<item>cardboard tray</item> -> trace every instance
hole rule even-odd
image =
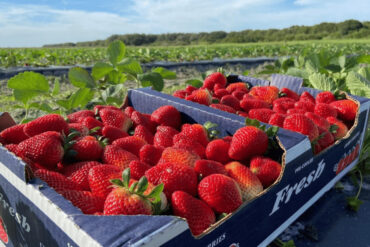
[[[0,145],[0,212],[9,240],[6,246],[70,246],[203,246],[209,247],[238,245],[243,246],[265,246],[275,239],[280,233],[330,188],[354,166],[357,160],[357,155],[361,148],[369,113],[370,101],[366,99],[355,97],[361,104],[357,124],[351,131],[350,135],[314,158],[308,139],[301,134],[280,129],[278,135],[279,141],[285,151],[284,160],[284,171],[279,181],[257,198],[247,203],[198,238],[194,238],[183,219],[173,216],[104,216],[84,215],[68,201],[39,179],[28,180],[25,164]],[[144,113],[150,113],[161,105],[172,105],[182,112],[183,118],[190,122],[203,123],[207,121],[217,123],[223,135],[231,134],[244,125],[244,118],[157,92],[146,88],[129,91],[127,104]],[[5,126],[10,120],[7,115],[1,115],[0,122]]]

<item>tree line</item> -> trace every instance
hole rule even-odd
[[[220,31],[193,33],[176,33],[154,34],[125,34],[121,35],[117,34],[112,35],[105,40],[101,40],[71,43],[73,42],[58,44],[44,45],[44,47],[85,47],[108,46],[109,43],[115,40],[122,40],[126,45],[139,46],[148,46],[153,45],[157,46],[172,45],[190,45],[203,44],[226,43],[237,43],[260,42],[283,41],[313,40],[332,39],[349,39],[370,38],[370,21],[362,22],[355,20],[347,20],[339,23],[331,23],[325,22],[311,26],[301,26],[295,25],[288,28],[280,29],[254,30],[249,29],[247,30],[231,32]]]

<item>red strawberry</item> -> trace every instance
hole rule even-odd
[[[181,125],[181,115],[179,111],[174,107],[170,105],[166,105],[160,107],[154,111],[151,115],[151,121],[152,121],[158,124],[156,125],[168,126],[172,127],[176,129],[179,129]]]
[[[154,142],[153,140],[154,146],[164,148],[169,147],[173,145],[173,136],[179,133],[177,130],[171,127],[167,126],[158,126],[157,129],[157,131],[154,136]]]
[[[213,87],[213,91],[215,91],[219,89],[225,89],[226,84],[225,86],[223,86],[220,84],[215,84],[214,89]]]
[[[110,126],[104,126],[102,130],[102,135],[109,140],[109,143],[111,143],[117,139],[118,139],[129,136],[126,132],[116,127]]]
[[[285,118],[283,126],[284,128],[298,132],[309,137],[309,140],[312,141],[318,137],[319,136],[319,132],[317,127],[313,121],[309,118],[302,114],[291,114],[293,115],[289,115]]]
[[[221,84],[219,85],[223,87],[225,86],[227,82],[226,78],[223,74],[219,72],[215,72],[210,75],[205,79],[203,84],[203,88],[206,88],[212,91],[213,89],[216,84]]]
[[[95,105],[93,109],[94,113],[97,115],[99,115],[101,110],[104,109],[108,109],[120,111],[122,110],[117,107],[109,105]]]
[[[262,184],[264,188],[268,187],[276,181],[280,175],[281,171],[281,165],[277,162],[269,158],[261,156],[256,156],[251,159],[250,164],[250,169],[258,178]]]
[[[154,137],[152,133],[146,127],[142,125],[137,125],[135,129],[134,136],[138,137],[142,139],[147,143],[149,144],[153,144]]]
[[[213,174],[208,176],[201,180],[198,186],[198,192],[200,199],[204,201],[214,210],[218,213],[230,213],[236,210],[242,203],[242,198],[240,189],[236,181],[229,177],[221,174]]]
[[[228,142],[222,139],[217,139],[208,143],[208,144],[205,151],[207,159],[217,161],[223,164],[231,160],[227,152],[228,149],[229,151],[230,146],[230,142]]]
[[[112,187],[110,181],[112,179],[117,179],[121,177],[122,171],[120,168],[114,165],[98,165],[100,166],[95,166],[90,169],[89,168],[88,178],[89,186],[92,193],[97,196],[105,200],[106,196],[109,194],[112,189]]]
[[[315,98],[308,92],[303,92],[300,96],[300,100],[308,100],[312,102],[313,103],[315,103]]]
[[[38,170],[34,172],[34,176],[44,181],[51,187],[55,189],[58,193],[63,190],[81,190],[81,189],[78,184],[68,179],[63,175],[57,172],[46,170],[48,169],[38,169]]]
[[[60,133],[53,131],[49,131],[32,137],[19,143],[16,150],[16,153],[18,156],[27,158],[34,162],[38,163],[47,168],[51,169],[55,167],[57,163],[61,161],[64,154],[64,150],[62,144],[62,138]]]
[[[332,125],[336,125],[337,127],[337,128],[333,134],[333,135],[335,139],[336,140],[340,139],[347,135],[348,129],[346,125],[341,121],[333,117],[329,117],[325,119]]]
[[[40,134],[47,131],[54,131],[66,134],[70,133],[69,132],[68,123],[65,121],[63,117],[57,114],[50,114],[43,116],[31,121],[26,124],[25,125],[23,129],[25,134],[30,137]]]
[[[136,110],[132,107],[131,106],[127,106],[124,110],[124,112],[127,116],[131,118],[132,113]]]
[[[164,188],[163,192],[166,194],[167,198],[171,198],[172,193],[179,190],[184,191],[194,196],[196,195],[198,182],[197,174],[192,167],[170,163],[162,163],[164,164],[159,164],[151,168],[145,172],[145,176],[147,177],[149,182],[153,183],[155,185],[162,183],[164,184]]]
[[[194,91],[198,89],[198,88],[191,85],[188,85],[185,89],[185,92],[186,90],[187,94],[190,94]]]
[[[216,161],[208,160],[197,160],[195,164],[194,169],[197,173],[199,175],[203,177],[203,178],[209,175],[214,174],[219,174],[228,175],[228,174],[224,166],[220,163]]]
[[[62,171],[61,172],[70,180],[79,185],[82,190],[84,190],[89,191],[90,189],[89,185],[88,176],[89,170],[93,167],[101,165],[104,165],[100,163],[95,161],[84,161],[86,162],[82,162],[74,163],[70,165],[63,167]]]
[[[324,118],[314,113],[310,112],[306,112],[305,115],[306,116],[312,120],[317,126],[323,128],[327,130],[329,130],[330,126],[329,122]]]
[[[6,231],[6,229],[4,225],[4,223],[1,217],[0,220],[0,240],[4,242],[3,243],[7,244],[8,242],[8,235]]]
[[[283,99],[284,97],[293,99],[294,101],[298,101],[299,99],[299,95],[293,91],[287,88],[282,88],[280,91],[280,95]]]
[[[185,99],[185,98],[187,95],[187,91],[185,90],[176,90],[172,95],[175,97],[183,99]]]
[[[196,198],[185,192],[181,191],[177,191],[172,194],[171,201],[172,206],[174,214],[175,215],[186,219],[192,234],[196,236],[200,234],[205,230],[210,227],[211,224],[215,223],[216,219],[215,215],[212,209],[204,202]]]
[[[6,148],[11,152],[15,154],[17,149],[17,146],[19,145],[15,144],[9,144],[5,145],[5,147]]]
[[[257,155],[261,155],[266,152],[268,145],[268,137],[266,133],[259,129],[253,126],[247,126],[241,128],[237,130],[232,139],[228,153],[230,158],[237,160],[245,160],[253,156]]]
[[[107,126],[111,126],[116,127],[126,132],[128,131],[128,130],[132,125],[132,120],[125,114],[120,110],[115,110],[107,108],[106,108],[99,110],[99,114],[104,125]]]
[[[316,97],[316,103],[324,103],[329,104],[334,101],[336,101],[336,99],[333,93],[329,91],[323,91],[325,92],[320,92]]]
[[[270,109],[251,109],[248,114],[249,118],[254,119],[256,119],[262,122],[267,123],[269,122],[269,120],[274,113],[275,115],[275,112]]]
[[[187,166],[194,167],[196,161],[200,159],[200,158],[195,152],[180,148],[172,147],[167,147],[169,148],[165,148],[159,161],[158,160],[158,164],[169,163],[174,163],[172,164]]]
[[[208,90],[206,89],[199,89],[197,90],[192,92],[192,94],[187,96],[185,99],[191,101],[208,106],[212,103],[212,96]]]
[[[277,87],[273,86],[255,86],[257,87],[253,87],[250,91],[249,94],[253,96],[270,104],[272,104],[272,102],[278,98],[279,94],[279,90]]]
[[[232,95],[238,99],[239,101],[243,99],[243,98],[246,93],[246,91],[238,90],[236,90],[232,92]]]
[[[65,190],[63,190],[59,192],[62,195],[68,200],[75,206],[79,208],[84,214],[94,214],[98,212],[102,212],[103,210],[104,205],[104,201],[101,197],[95,196],[92,192],[88,191]]]
[[[222,97],[220,103],[231,107],[236,110],[240,110],[241,109],[239,101],[239,99],[232,95],[226,95]]]
[[[235,115],[236,111],[234,108],[233,108],[227,105],[219,104],[211,104],[210,107],[218,109],[224,111],[231,113],[234,113]]]
[[[197,154],[200,158],[204,158],[205,156],[205,147],[195,140],[188,137],[180,133],[173,137],[173,143],[174,143],[173,147],[184,149],[191,151]]]
[[[130,152],[125,150],[118,146],[113,145],[109,145],[105,147],[103,155],[103,162],[105,163],[114,165],[118,167],[122,170],[128,167],[130,162],[134,160],[139,160],[137,159],[139,158]]]
[[[135,160],[130,162],[129,166],[132,178],[138,180],[143,176],[144,176],[146,171],[150,169],[152,166],[141,161]]]
[[[147,144],[147,142],[141,138],[136,136],[130,136],[122,138],[115,140],[112,144],[112,145],[117,146],[132,153],[138,157],[139,157],[139,153],[141,148],[145,145]]]
[[[70,114],[67,116],[69,123],[78,123],[80,118],[91,117],[95,117],[95,115],[93,111],[89,110],[81,110]]]
[[[319,127],[318,126],[319,131],[319,135],[320,134],[317,141],[321,148],[324,149],[330,146],[334,143],[335,140],[333,135],[326,129]]]
[[[272,115],[271,116],[268,123],[272,125],[275,125],[280,127],[283,128],[283,124],[286,117],[286,115],[284,114],[276,113]]]
[[[15,125],[8,128],[0,132],[0,138],[1,138],[8,144],[17,144],[29,138],[24,132],[24,128],[25,124],[21,124],[19,125]]]
[[[186,136],[190,138],[195,140],[204,146],[206,146],[208,143],[209,142],[208,133],[206,129],[203,125],[199,124],[183,124],[182,127],[181,133]]]
[[[246,117],[244,118],[250,117],[247,115],[249,114],[243,111],[238,111],[237,114],[242,117]]]
[[[243,201],[247,201],[252,199],[256,197],[259,193],[263,191],[263,187],[259,179],[256,175],[252,173],[250,169],[244,165],[236,161],[234,161],[225,165],[225,169],[227,170],[229,176],[235,180],[238,184],[240,189],[241,189],[241,193]]]
[[[287,111],[287,115],[291,115],[300,114],[304,115],[306,112],[307,111],[303,109],[291,108],[293,109],[288,109]]]
[[[315,155],[321,152],[322,151],[322,147],[318,144],[320,143],[315,143],[313,146],[313,152]]]
[[[132,121],[134,122],[134,126],[142,125],[144,126],[153,133],[155,133],[156,128],[156,124],[153,122],[152,122],[150,118],[149,118],[145,115],[137,111],[134,111],[131,116]]]
[[[328,104],[322,103],[318,103],[315,105],[314,112],[314,113],[324,118],[331,117],[337,118],[337,110],[332,106]]]
[[[229,93],[226,89],[222,88],[222,89],[215,90],[214,92],[214,96],[220,99],[224,96],[227,95],[229,95]]]
[[[276,112],[280,113],[285,114],[288,109],[294,108],[295,101],[293,99],[285,97],[277,99],[273,102],[273,110]]]
[[[345,100],[340,100],[330,103],[330,106],[334,107],[337,111],[338,113],[338,117],[345,121],[352,121],[355,119],[357,112],[358,108],[357,104],[353,101],[352,100],[344,99]]]
[[[306,112],[314,112],[315,108],[315,104],[308,100],[303,100],[296,102],[294,105],[295,108],[298,109],[302,109]]]
[[[243,99],[240,103],[241,108],[246,112],[248,113],[251,109],[255,109],[266,108],[271,109],[270,104],[262,100],[258,99],[243,98]]]
[[[140,150],[140,155],[139,153],[140,159],[141,161],[149,164],[153,166],[154,165],[156,165],[161,157],[162,153],[164,149],[160,147],[156,147],[152,145],[148,144],[145,144]]]
[[[226,89],[230,94],[234,92],[235,91],[239,90],[240,91],[245,91],[243,92],[248,93],[249,89],[248,90],[248,85],[246,83],[242,82],[234,82],[236,83],[232,83],[227,86]]]
[[[99,135],[101,135],[103,126],[104,126],[103,123],[96,119],[92,117],[84,117],[86,118],[81,118],[79,119],[80,123],[87,127],[90,131],[93,129],[97,129],[96,133]]]
[[[77,135],[81,137],[85,136],[88,136],[89,134],[89,129],[87,127],[80,123],[69,123],[68,126],[70,131],[74,130],[75,131],[79,132],[81,134]]]
[[[83,161],[100,160],[102,156],[103,150],[103,148],[101,144],[95,137],[91,136],[86,136],[77,140],[77,142],[70,148],[76,152],[76,155],[73,157],[78,160]]]

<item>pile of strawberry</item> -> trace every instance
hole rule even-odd
[[[309,92],[304,92],[300,95],[287,88],[283,88],[280,90],[274,86],[256,86],[249,89],[247,83],[239,82],[228,84],[225,76],[219,71],[208,76],[203,82],[203,86],[199,89],[189,85],[185,89],[174,92],[173,96],[178,97],[242,116],[301,133],[308,136],[314,148],[315,155],[330,146],[337,140],[345,136],[350,128],[352,127],[358,110],[358,106],[354,101],[345,98],[345,95],[327,91],[319,93],[315,99]]]
[[[269,145],[269,136],[262,130],[253,126],[247,126],[240,129],[232,136],[211,139],[215,133],[213,124],[196,124],[182,123],[181,114],[175,107],[166,105],[159,108],[150,115],[142,113],[129,106],[123,110],[112,106],[95,106],[94,110],[81,110],[67,116],[67,120],[56,114],[51,114],[40,117],[28,123],[13,126],[0,132],[0,137],[4,146],[24,160],[32,170],[35,177],[40,178],[80,209],[83,213],[101,215],[172,214],[186,219],[193,234],[198,235],[215,223],[218,215],[235,211],[244,202],[252,199],[276,181],[281,171],[281,164],[265,156]]]

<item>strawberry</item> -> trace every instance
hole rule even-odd
[[[19,145],[15,144],[9,144],[5,145],[5,147],[6,148],[11,152],[15,154],[17,149],[17,146]]]
[[[102,129],[104,126],[102,122],[92,117],[88,116],[89,117],[81,118],[79,119],[80,123],[87,127],[91,132],[94,129],[98,135],[101,135],[102,131]]]
[[[104,165],[100,163],[95,161],[86,161],[84,162],[78,162],[64,167],[61,171],[63,175],[64,175],[70,180],[79,185],[82,190],[90,191],[88,190],[90,190],[88,178],[88,174],[90,169],[95,166]]]
[[[269,120],[271,117],[275,112],[273,110],[269,109],[251,109],[248,114],[249,118],[254,119],[256,119],[262,122],[267,123],[269,122]]]
[[[8,128],[0,132],[0,138],[1,138],[8,144],[17,144],[25,140],[30,137],[25,134],[24,129],[25,124],[21,124],[19,125],[15,125]]]
[[[277,99],[273,102],[273,110],[276,112],[284,114],[286,113],[288,109],[294,108],[295,101],[293,99],[285,97]]]
[[[185,90],[177,90],[171,95],[178,98],[185,99],[185,98],[187,95],[187,91]]]
[[[333,135],[335,139],[336,140],[340,139],[346,136],[348,131],[348,127],[341,121],[333,117],[329,117],[325,119],[332,125],[336,125],[337,127]]]
[[[138,137],[142,139],[147,143],[149,144],[153,144],[154,137],[152,133],[146,127],[142,125],[137,125],[135,129],[134,136]]]
[[[69,132],[68,123],[65,121],[63,117],[57,114],[48,114],[46,115],[38,118],[29,122],[24,126],[23,130],[26,135],[30,137],[40,134],[47,131],[54,131],[66,134],[70,133]]]
[[[122,110],[117,107],[109,105],[95,105],[93,109],[93,113],[94,111],[95,115],[99,115],[101,110],[104,109],[108,109],[120,111]]]
[[[224,111],[231,113],[234,113],[235,115],[236,111],[234,108],[233,108],[227,105],[219,104],[211,104],[210,107]]]
[[[284,128],[301,133],[302,134],[308,136],[309,140],[312,141],[318,137],[319,136],[319,132],[317,127],[313,121],[309,118],[302,114],[291,114],[293,115],[288,115],[285,119],[283,125]]]
[[[222,97],[220,102],[221,104],[229,106],[236,110],[236,111],[241,109],[239,101],[239,99],[232,95],[226,95]]]
[[[229,176],[235,180],[239,186],[240,190],[241,190],[242,200],[244,201],[248,201],[256,197],[259,193],[263,191],[263,187],[258,177],[253,173],[252,173],[250,169],[244,165],[236,161],[233,161],[225,165],[225,169],[227,170]]]
[[[290,98],[294,100],[294,101],[298,101],[299,99],[300,98],[298,94],[288,88],[282,88],[279,93],[280,97],[285,98]]]
[[[239,90],[240,91],[245,91],[243,92],[248,93],[249,89],[248,90],[248,85],[246,83],[242,82],[234,82],[236,83],[232,83],[227,86],[226,89],[230,94],[234,92],[235,91]]]
[[[303,109],[291,108],[293,109],[288,109],[286,113],[288,115],[300,114],[304,115],[307,111]]]
[[[3,243],[7,244],[9,239],[8,240],[8,235],[6,229],[6,228],[2,219],[1,217],[0,220],[0,239]]]
[[[68,200],[75,206],[79,208],[84,214],[94,214],[98,212],[102,212],[103,210],[104,205],[104,201],[101,197],[95,196],[92,192],[88,191],[65,190],[63,190],[59,192],[62,195]]]
[[[131,116],[131,118],[134,124],[134,126],[142,125],[144,126],[154,134],[156,129],[156,124],[153,122],[152,122],[150,118],[149,118],[145,115],[137,111],[134,111]]]
[[[278,98],[279,94],[279,90],[277,87],[273,86],[255,86],[250,90],[249,94],[253,96],[270,104],[272,104],[272,102]]]
[[[104,126],[101,131],[103,136],[108,139],[109,143],[111,143],[117,139],[118,139],[129,136],[127,133],[128,132],[123,131],[123,130],[116,127],[110,126]]]
[[[214,92],[214,96],[220,99],[224,96],[227,95],[229,95],[229,93],[226,89],[222,88],[222,89],[215,90]]]
[[[182,126],[181,133],[186,136],[198,142],[204,146],[206,146],[207,145],[209,141],[207,129],[202,125],[200,124],[183,124]]]
[[[155,145],[146,144],[140,149],[139,158],[140,156],[140,161],[147,163],[153,166],[156,165],[161,157],[162,153],[164,149],[163,148],[154,146]]]
[[[169,162],[177,165],[181,165],[185,166],[194,167],[196,161],[200,159],[200,158],[195,152],[180,148],[172,147],[167,147],[169,148],[165,148],[159,161],[158,160],[158,164],[168,163]]]
[[[156,185],[163,183],[164,187],[163,193],[164,192],[167,198],[171,198],[172,193],[179,190],[184,191],[194,196],[196,195],[198,182],[197,174],[193,168],[188,166],[180,165],[172,163],[162,163],[164,164],[159,164],[151,168],[145,172],[145,176],[147,177],[148,181]]]
[[[314,112],[314,113],[324,118],[331,117],[337,118],[337,110],[331,105],[323,103],[318,103],[315,105]]]
[[[298,109],[302,109],[306,112],[314,112],[315,106],[315,104],[308,100],[301,100],[297,102],[294,105],[295,108]]]
[[[214,89],[213,87],[213,92],[214,92],[219,89],[225,89],[225,86],[227,85],[222,86],[221,84],[215,84]]]
[[[130,119],[132,114],[135,110],[132,106],[127,106],[124,110],[124,112]]]
[[[227,176],[220,174],[213,174],[206,177],[201,180],[198,186],[198,192],[200,199],[204,201],[214,210],[218,213],[230,213],[236,210],[242,203],[242,198],[240,189],[238,185],[235,180]]]
[[[18,156],[27,158],[34,162],[38,163],[47,168],[51,169],[55,167],[57,163],[61,161],[64,154],[64,150],[62,144],[62,138],[59,132],[52,131],[48,131],[38,135],[34,136],[23,141],[18,144],[16,151],[16,153]]]
[[[332,145],[333,144],[335,140],[333,135],[326,129],[319,127],[318,126],[319,131],[319,135],[320,134],[318,138],[318,143],[322,149],[322,150]]]
[[[139,157],[139,153],[141,148],[145,145],[147,144],[147,142],[141,138],[136,136],[130,136],[122,138],[115,140],[112,144],[112,145],[117,146],[132,153],[138,157]]]
[[[39,178],[47,183],[50,187],[54,188],[54,190],[58,192],[58,193],[63,190],[81,190],[81,189],[78,184],[68,179],[63,175],[57,172],[46,170],[48,169],[39,169],[33,173],[36,178]]]
[[[135,160],[130,162],[129,166],[132,178],[138,180],[143,176],[144,176],[146,171],[150,169],[152,166],[141,161]]]
[[[229,157],[236,160],[245,160],[253,156],[257,155],[261,155],[266,152],[268,145],[268,137],[266,133],[256,127],[252,126],[243,127],[236,131],[232,139],[228,153]]]
[[[250,164],[250,169],[258,178],[262,184],[264,188],[266,188],[273,184],[278,178],[280,175],[282,169],[280,164],[277,162],[269,158],[261,156],[256,156],[251,159]]]
[[[79,135],[78,136],[82,137],[90,135],[89,134],[89,129],[85,126],[83,124],[79,123],[75,122],[77,123],[69,123],[68,126],[70,131],[74,130],[75,131],[79,132]]]
[[[197,160],[195,164],[194,169],[197,173],[197,174],[203,178],[209,175],[214,174],[219,174],[228,175],[228,174],[225,168],[221,163],[216,161],[208,160],[202,159],[204,160]]]
[[[152,189],[151,194],[145,195],[142,193],[148,188],[148,182],[146,178],[142,177],[139,181],[134,183],[129,187],[130,175],[130,169],[126,169],[123,173],[122,180],[118,179],[115,179],[110,182],[116,187],[107,195],[104,205],[104,215],[152,215],[154,212],[154,206],[153,204],[161,201],[160,194],[163,189],[163,183]]]
[[[173,143],[174,143],[173,147],[184,149],[191,151],[197,154],[199,157],[204,158],[205,156],[205,147],[195,140],[192,139],[180,133],[173,137]]]
[[[80,118],[91,117],[95,117],[95,115],[93,111],[89,110],[82,110],[75,112],[68,115],[67,118],[69,123],[78,123]]]
[[[243,111],[238,111],[237,114],[242,117],[246,117],[244,118],[250,117],[247,115],[249,114]]]
[[[90,189],[93,194],[105,200],[106,196],[109,194],[112,189],[112,187],[110,181],[112,179],[116,179],[121,177],[122,171],[120,168],[114,165],[99,165],[97,166],[93,166],[90,170],[89,168],[88,176],[88,180]]]
[[[334,101],[336,101],[335,95],[332,92],[328,91],[323,91],[325,92],[321,92],[318,94],[317,95],[315,101],[316,99],[316,103],[324,103],[329,104]]]
[[[151,121],[155,122],[157,125],[168,126],[172,127],[176,129],[179,129],[181,125],[181,115],[179,111],[174,107],[170,105],[166,105],[160,107],[154,111],[151,115]]]
[[[232,96],[236,97],[239,101],[243,99],[243,98],[246,93],[246,91],[238,90],[236,90],[232,92]]]
[[[271,114],[270,120],[269,118],[268,124],[275,125],[280,127],[283,128],[283,124],[286,117],[286,115],[284,114],[276,113],[272,115]]]
[[[221,139],[226,142],[231,143],[232,139],[232,136],[226,136]]]
[[[315,104],[315,98],[308,92],[303,92],[300,96],[300,100],[308,100]]]
[[[358,106],[354,101],[346,99],[341,100],[335,101],[329,104],[337,110],[339,118],[345,121],[353,121],[355,118],[357,114]]]
[[[108,108],[104,108],[99,111],[99,115],[102,121],[105,126],[112,126],[120,129],[126,132],[128,131],[128,130],[132,125],[132,120],[125,114],[120,110],[116,110]]]
[[[194,91],[198,89],[198,88],[191,85],[187,85],[187,87],[185,89],[186,93],[189,94],[190,94]]]
[[[172,207],[174,215],[185,218],[193,235],[197,236],[210,227],[211,224],[215,223],[216,219],[215,215],[212,209],[204,202],[196,198],[185,192],[181,191],[176,191],[172,194],[171,201]]]
[[[226,150],[229,150],[230,146],[230,142],[228,142],[222,139],[217,139],[208,143],[208,144],[205,151],[207,159],[220,162],[220,163],[224,164],[231,160]]]
[[[314,145],[313,143],[313,152],[315,155],[319,153],[323,150],[321,146],[320,147],[319,143],[315,143]]]
[[[264,108],[271,109],[270,104],[262,100],[258,99],[243,98],[243,99],[244,100],[240,101],[240,105],[243,110],[248,113],[251,109],[257,109]]]
[[[107,164],[111,164],[116,166],[123,170],[124,169],[128,167],[130,162],[134,160],[138,160],[138,157],[132,153],[121,148],[121,147],[113,145],[109,145],[105,147],[103,154],[103,162]]]
[[[329,122],[324,118],[314,113],[310,112],[306,112],[304,115],[311,119],[317,126],[325,129],[329,130],[330,126]]]
[[[173,136],[179,133],[177,130],[171,127],[167,126],[158,126],[157,129],[157,131],[154,136],[154,142],[153,140],[154,146],[164,148],[169,147],[173,145]]]
[[[77,153],[74,156],[74,158],[80,161],[85,161],[100,160],[103,152],[103,148],[102,145],[95,137],[91,136],[86,136],[79,139],[78,139],[76,143],[71,147],[71,150],[73,150]]]
[[[221,84],[219,85],[223,87],[225,86],[227,82],[226,78],[222,73],[218,72],[214,72],[207,77],[206,78],[203,83],[203,87],[201,88],[205,88],[211,91],[212,91],[214,87],[217,84]]]
[[[212,96],[208,90],[206,89],[200,89],[193,91],[191,95],[186,96],[186,98],[184,99],[191,101],[208,106],[212,103]]]

